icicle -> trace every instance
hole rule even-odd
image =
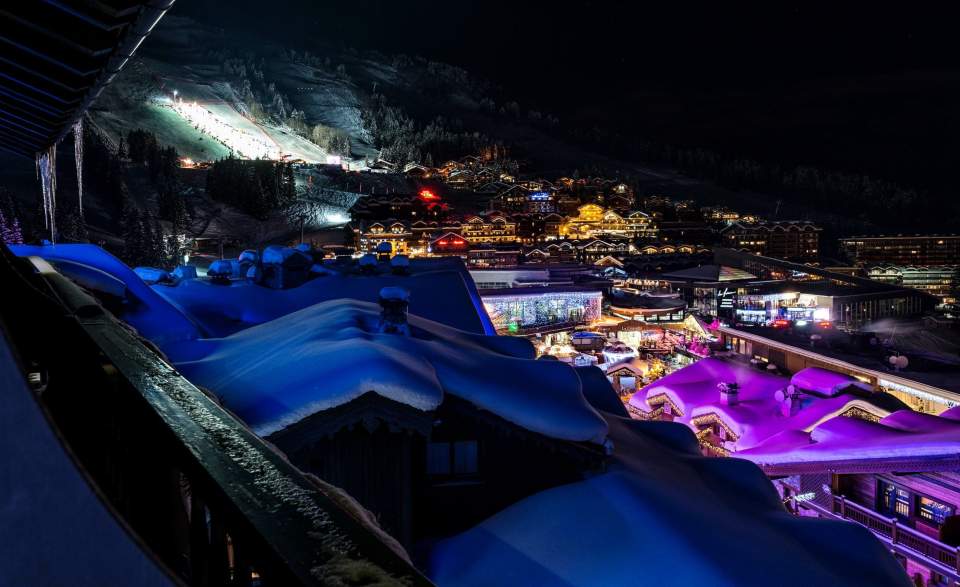
[[[74,124],[73,129],[75,163],[77,179],[78,199],[79,216],[83,220],[83,120],[82,117]]]
[[[38,177],[41,183],[44,210],[45,226],[50,229],[50,239],[51,243],[55,243],[56,228],[55,222],[56,204],[55,196],[56,186],[56,171],[55,167],[56,157],[56,145],[52,145],[45,151],[41,153],[37,153],[36,162]]]

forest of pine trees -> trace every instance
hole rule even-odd
[[[0,208],[0,241],[9,244],[22,244],[24,241],[21,227],[18,219],[15,217],[8,219],[4,213],[2,208]]]
[[[122,219],[124,246],[122,256],[124,261],[131,266],[142,266],[161,267],[170,265],[171,255],[167,248],[167,238],[157,218],[149,211],[145,212],[129,205],[123,212]]]
[[[3,188],[0,188],[0,240],[10,244],[20,244],[34,240],[33,227],[29,216],[25,215],[19,203],[12,194]]]
[[[256,218],[265,219],[272,213],[289,207],[296,201],[296,191],[292,164],[267,160],[242,160],[229,157],[214,163],[208,171],[206,188],[208,194],[212,199],[229,204]]]
[[[385,95],[374,93],[360,110],[364,126],[370,133],[377,147],[381,149],[381,157],[388,161],[402,165],[410,162],[423,163],[428,158],[441,161],[458,158],[467,154],[474,153],[494,142],[480,132],[465,132],[458,121],[449,121],[440,115],[425,125],[419,125],[399,107],[389,104]]]

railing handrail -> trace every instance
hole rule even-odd
[[[45,327],[18,319],[14,332],[19,332],[28,352],[34,352],[38,330],[43,330],[56,344],[45,345],[54,371],[62,364],[64,371],[54,373],[61,389],[82,382],[100,385],[86,370],[118,381],[116,388],[95,392],[85,399],[74,393],[65,396],[89,406],[101,401],[108,408],[97,432],[73,438],[85,447],[106,448],[92,464],[102,475],[93,479],[108,486],[107,495],[128,498],[115,488],[147,478],[144,472],[167,474],[169,465],[180,470],[190,484],[189,500],[193,505],[192,524],[205,541],[214,533],[203,507],[208,505],[216,523],[227,523],[228,538],[233,538],[234,557],[262,562],[284,584],[321,585],[362,565],[388,582],[411,585],[430,585],[430,581],[377,535],[377,531],[360,519],[363,515],[340,504],[344,501],[318,486],[225,409],[183,377],[128,328],[102,308],[97,301],[47,265],[30,274],[0,244],[0,271],[14,298]],[[162,548],[164,562],[172,567],[180,563],[168,557],[180,553],[168,538],[178,541],[176,521],[157,521],[143,505],[136,509],[118,507],[118,515],[138,518],[128,522],[134,531],[148,530],[152,537],[144,540],[150,549]],[[107,452],[118,444],[100,441],[115,438],[114,421],[130,432],[135,440],[169,461],[131,470],[123,468],[134,458],[120,459]],[[72,429],[85,431],[95,424],[73,424]],[[196,543],[198,557],[210,547]],[[162,491],[159,484],[148,489]]]
[[[951,546],[905,525],[895,517],[887,517],[862,505],[847,499],[842,495],[833,495],[830,509],[812,501],[803,502],[799,504],[803,508],[815,511],[822,515],[851,521],[863,526],[882,537],[900,550],[908,552],[924,563],[936,567],[940,573],[947,574],[955,581],[960,581],[960,547]],[[864,523],[850,515],[851,511],[883,526],[883,530]],[[923,546],[923,551],[919,550],[903,539],[906,535]],[[883,531],[888,527],[890,531]],[[943,553],[942,559],[938,555]]]

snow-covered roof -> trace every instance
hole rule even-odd
[[[461,260],[457,258],[432,259],[412,259],[406,275],[395,275],[387,262],[371,262],[372,273],[368,274],[359,271],[355,265],[333,263],[324,266],[331,272],[321,278],[308,281],[296,287],[282,290],[267,288],[245,281],[234,281],[227,285],[215,285],[206,280],[192,280],[179,283],[176,287],[156,286],[155,291],[199,325],[211,336],[225,336],[251,326],[266,322],[323,301],[343,298],[376,302],[382,287],[397,285],[411,291],[410,312],[418,315],[468,332],[493,334],[495,330],[483,306],[475,286]]]
[[[151,284],[163,281],[169,280],[170,276],[168,272],[162,268],[148,267],[134,267],[134,273],[146,283]]]
[[[822,585],[908,586],[907,575],[885,548],[865,527],[849,523],[796,517],[786,512],[770,482],[757,467],[740,460],[701,457],[691,431],[670,423],[634,421],[607,415],[614,452],[608,471],[577,482],[543,491],[516,503],[469,530],[431,546],[426,571],[435,584],[446,586],[527,585],[547,586],[676,585],[779,585],[783,587]]]
[[[740,451],[751,448],[773,436],[787,430],[808,431],[854,407],[882,416],[905,406],[893,398],[880,393],[875,396],[843,394],[826,398],[804,397],[801,408],[792,416],[783,414],[780,392],[790,384],[787,378],[763,372],[745,365],[714,358],[705,358],[689,366],[676,371],[637,391],[630,399],[630,405],[649,413],[653,408],[650,399],[665,395],[680,411],[674,420],[688,424],[698,417],[715,413],[737,436],[733,446],[734,450]],[[739,387],[737,405],[728,405],[722,401],[718,383],[737,383]]]
[[[82,283],[85,287],[113,295],[120,290],[117,281],[124,283],[123,293],[131,303],[125,305],[123,318],[137,328],[141,334],[159,344],[170,341],[196,338],[201,333],[194,323],[147,284],[121,261],[100,247],[92,244],[59,244],[43,246],[23,245],[9,245],[12,252],[19,256],[37,256],[58,264],[69,264],[73,275],[65,270],[65,274],[75,278],[81,271],[91,278]],[[111,277],[106,279],[101,273]],[[198,280],[189,280],[191,284]]]
[[[375,303],[340,299],[317,304],[223,338],[198,340],[164,348],[171,360],[188,379],[216,393],[226,405],[260,435],[268,435],[320,411],[342,405],[370,391],[419,410],[429,411],[440,405],[445,394],[453,394],[526,429],[558,439],[602,444],[606,437],[606,423],[584,398],[579,377],[571,367],[553,361],[536,361],[531,344],[524,339],[471,334],[413,315],[409,316],[410,336],[379,333],[380,307]]]
[[[312,259],[303,251],[295,248],[275,246],[269,246],[264,250],[262,260],[264,264],[283,264],[294,259],[300,260],[303,265],[307,265],[312,264]]]
[[[845,374],[817,367],[807,367],[799,371],[792,376],[790,381],[796,388],[829,397],[835,396],[852,385],[858,385],[859,381],[853,377]]]
[[[957,458],[960,453],[960,423],[956,407],[940,416],[920,413],[907,409],[897,411],[875,422],[851,418],[837,417],[824,422],[811,431],[791,431],[774,436],[749,450],[741,451],[736,455],[762,465],[778,465],[802,463],[826,463],[840,461],[857,461],[863,464],[871,460],[907,459],[911,460]]]
[[[235,272],[234,266],[231,260],[221,259],[213,261],[208,267],[207,272],[207,276],[218,276],[229,277],[234,276]]]
[[[723,282],[756,279],[756,276],[743,270],[733,267],[717,265],[705,265],[697,267],[662,274],[662,278],[676,280],[706,282]]]

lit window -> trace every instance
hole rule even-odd
[[[918,512],[920,517],[925,519],[938,525],[942,525],[947,517],[953,514],[953,507],[935,501],[925,497],[920,497],[918,501],[919,510]]]

